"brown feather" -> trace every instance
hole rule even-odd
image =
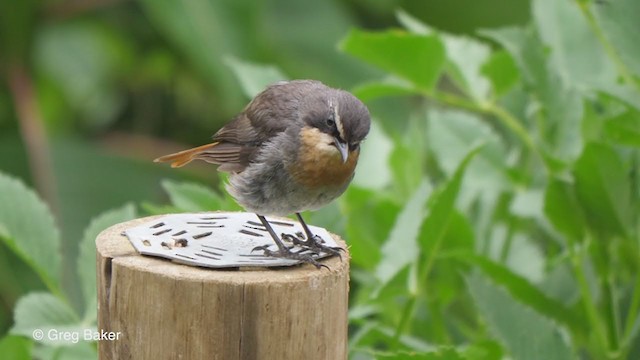
[[[167,155],[158,158],[153,161],[156,162],[171,162],[171,167],[174,168],[181,167],[198,158],[203,153],[219,144],[218,142],[208,144],[204,145],[190,149]]]

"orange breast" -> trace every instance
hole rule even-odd
[[[356,166],[359,155],[359,149],[354,151],[350,151],[347,161],[343,162],[339,152],[332,144],[332,137],[314,128],[305,127],[301,132],[300,145],[296,166],[288,169],[297,182],[307,187],[340,187],[350,180]]]

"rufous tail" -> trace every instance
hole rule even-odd
[[[190,149],[167,155],[158,158],[153,161],[156,162],[171,162],[171,167],[174,168],[181,167],[198,158],[198,155],[205,151],[219,144],[217,142],[204,145]]]

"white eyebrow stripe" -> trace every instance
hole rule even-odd
[[[342,140],[346,140],[344,130],[343,123],[339,114],[339,104],[336,100],[336,105],[332,107],[334,114],[334,120],[336,124],[339,134]]]

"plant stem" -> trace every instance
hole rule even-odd
[[[614,355],[619,354],[620,350],[620,332],[618,299],[615,292],[614,281],[611,276],[609,276],[603,280],[603,296],[607,329],[609,334],[609,343],[610,345],[609,354]]]
[[[527,130],[522,124],[522,122],[502,107],[492,102],[479,104],[467,99],[447,92],[435,90],[436,91],[423,91],[422,94],[427,97],[435,100],[444,104],[481,114],[491,115],[497,118],[502,124],[516,135],[528,149],[537,155],[541,159],[545,169],[547,169],[544,158]]]
[[[497,117],[505,126],[513,131],[523,142],[530,150],[538,154],[539,154],[538,150],[533,140],[529,135],[528,131],[522,126],[520,121],[517,119],[510,113],[503,108],[499,106],[494,103],[487,103],[487,112]]]
[[[19,122],[21,133],[28,156],[30,170],[35,187],[48,204],[54,214],[58,214],[58,203],[56,193],[55,178],[52,163],[50,157],[50,152],[41,114],[39,110],[32,80],[26,69],[21,64],[14,64],[8,70],[8,83],[13,99]]]
[[[416,308],[418,294],[414,293],[410,293],[410,296],[403,310],[400,321],[397,327],[391,343],[393,349],[397,349],[399,345],[400,341],[400,337],[407,327],[411,318],[412,318]]]
[[[423,268],[418,270],[418,290],[410,294],[410,298],[405,307],[399,324],[394,335],[393,342],[394,346],[397,346],[400,337],[405,331],[416,310],[418,296],[422,293],[426,293],[426,285],[428,277],[440,247],[442,240],[444,237],[444,232],[437,237],[433,246],[428,253],[426,262]],[[444,229],[447,229],[450,222],[451,217],[447,217],[447,223]]]
[[[515,226],[514,224],[516,220],[512,218],[509,224],[508,229],[501,251],[499,261],[506,264],[508,259],[511,248],[513,241],[515,230]]]
[[[591,291],[583,267],[583,248],[579,251],[575,251],[574,247],[570,245],[569,249],[571,261],[578,284],[579,290],[583,299],[584,309],[587,314],[588,319],[595,334],[601,348],[605,353],[608,348],[608,342],[605,328],[600,320],[595,302],[591,294]],[[586,240],[583,244],[587,244],[589,243]]]
[[[586,19],[589,25],[599,41],[603,45],[605,52],[615,65],[619,73],[625,81],[640,91],[640,84],[635,81],[630,71],[620,57],[617,51],[607,38],[591,11],[587,2],[576,0],[576,2]],[[614,6],[612,3],[607,6]]]
[[[639,315],[638,311],[640,307],[640,275],[636,275],[636,279],[631,302],[627,315],[625,323],[625,327],[623,332],[621,349],[623,349],[623,353],[626,352],[631,345],[631,340],[633,327],[635,322]]]
[[[631,168],[632,170],[630,174],[631,183],[636,185],[632,187],[631,201],[634,205],[632,209],[631,234],[630,240],[636,244],[634,247],[636,252],[640,243],[638,238],[640,235],[640,226],[639,222],[640,214],[640,181],[639,177],[640,161],[640,151],[636,150],[632,153],[630,161]],[[633,292],[624,325],[622,336],[622,346],[621,344],[622,353],[625,354],[631,350],[634,326],[636,321],[640,321],[640,276],[636,272],[635,283],[633,287]],[[636,270],[640,264],[636,263]]]

